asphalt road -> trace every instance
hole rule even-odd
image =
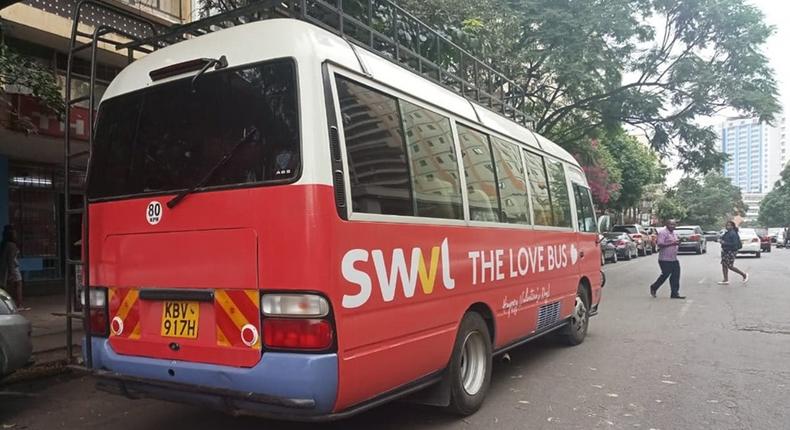
[[[682,293],[689,297],[684,301],[668,299],[669,285],[662,287],[656,300],[648,295],[648,286],[657,274],[656,256],[606,265],[608,280],[600,315],[592,319],[589,335],[582,345],[568,348],[547,340],[513,350],[511,363],[497,362],[492,385],[485,405],[476,415],[462,419],[435,409],[401,402],[390,404],[342,422],[323,425],[275,422],[253,418],[237,418],[193,407],[146,400],[133,401],[97,392],[90,377],[64,377],[5,388],[30,393],[31,397],[0,396],[0,422],[5,428],[52,429],[293,429],[658,429],[790,429],[790,250],[777,249],[761,258],[738,258],[736,265],[749,271],[752,277],[748,287],[737,281],[728,286],[719,286],[718,246],[714,244],[707,255],[682,255]]]

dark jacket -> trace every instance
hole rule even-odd
[[[728,230],[720,239],[722,250],[727,251],[737,251],[739,248],[739,244],[741,241],[738,232],[734,230]]]

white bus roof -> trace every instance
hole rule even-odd
[[[312,67],[318,68],[327,61],[358,73],[364,73],[360,65],[361,59],[372,79],[436,106],[474,124],[480,124],[495,132],[544,151],[573,165],[579,165],[574,157],[558,145],[518,124],[488,109],[466,99],[363,48],[356,49],[359,59],[347,41],[338,36],[316,26],[296,19],[282,18],[254,22],[211,33],[157,50],[130,64],[112,82],[104,94],[103,100],[183,77],[178,75],[152,83],[149,72],[171,65],[200,58],[218,58],[225,54],[230,68],[276,58],[292,57],[296,59],[299,68]]]

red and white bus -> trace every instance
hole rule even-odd
[[[163,48],[131,64],[108,86],[100,105],[88,181],[92,363],[103,387],[131,397],[148,397],[204,405],[236,413],[306,420],[340,418],[419,390],[428,389],[427,401],[469,415],[480,407],[491,382],[492,357],[547,333],[559,334],[571,345],[582,343],[601,299],[602,277],[597,224],[587,181],[575,159],[556,144],[491,111],[316,26],[295,19],[273,19],[223,30]]]

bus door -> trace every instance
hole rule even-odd
[[[574,182],[572,185],[576,208],[578,232],[577,235],[577,247],[580,263],[579,267],[581,275],[591,277],[593,282],[600,272],[601,260],[598,229],[589,188]]]

